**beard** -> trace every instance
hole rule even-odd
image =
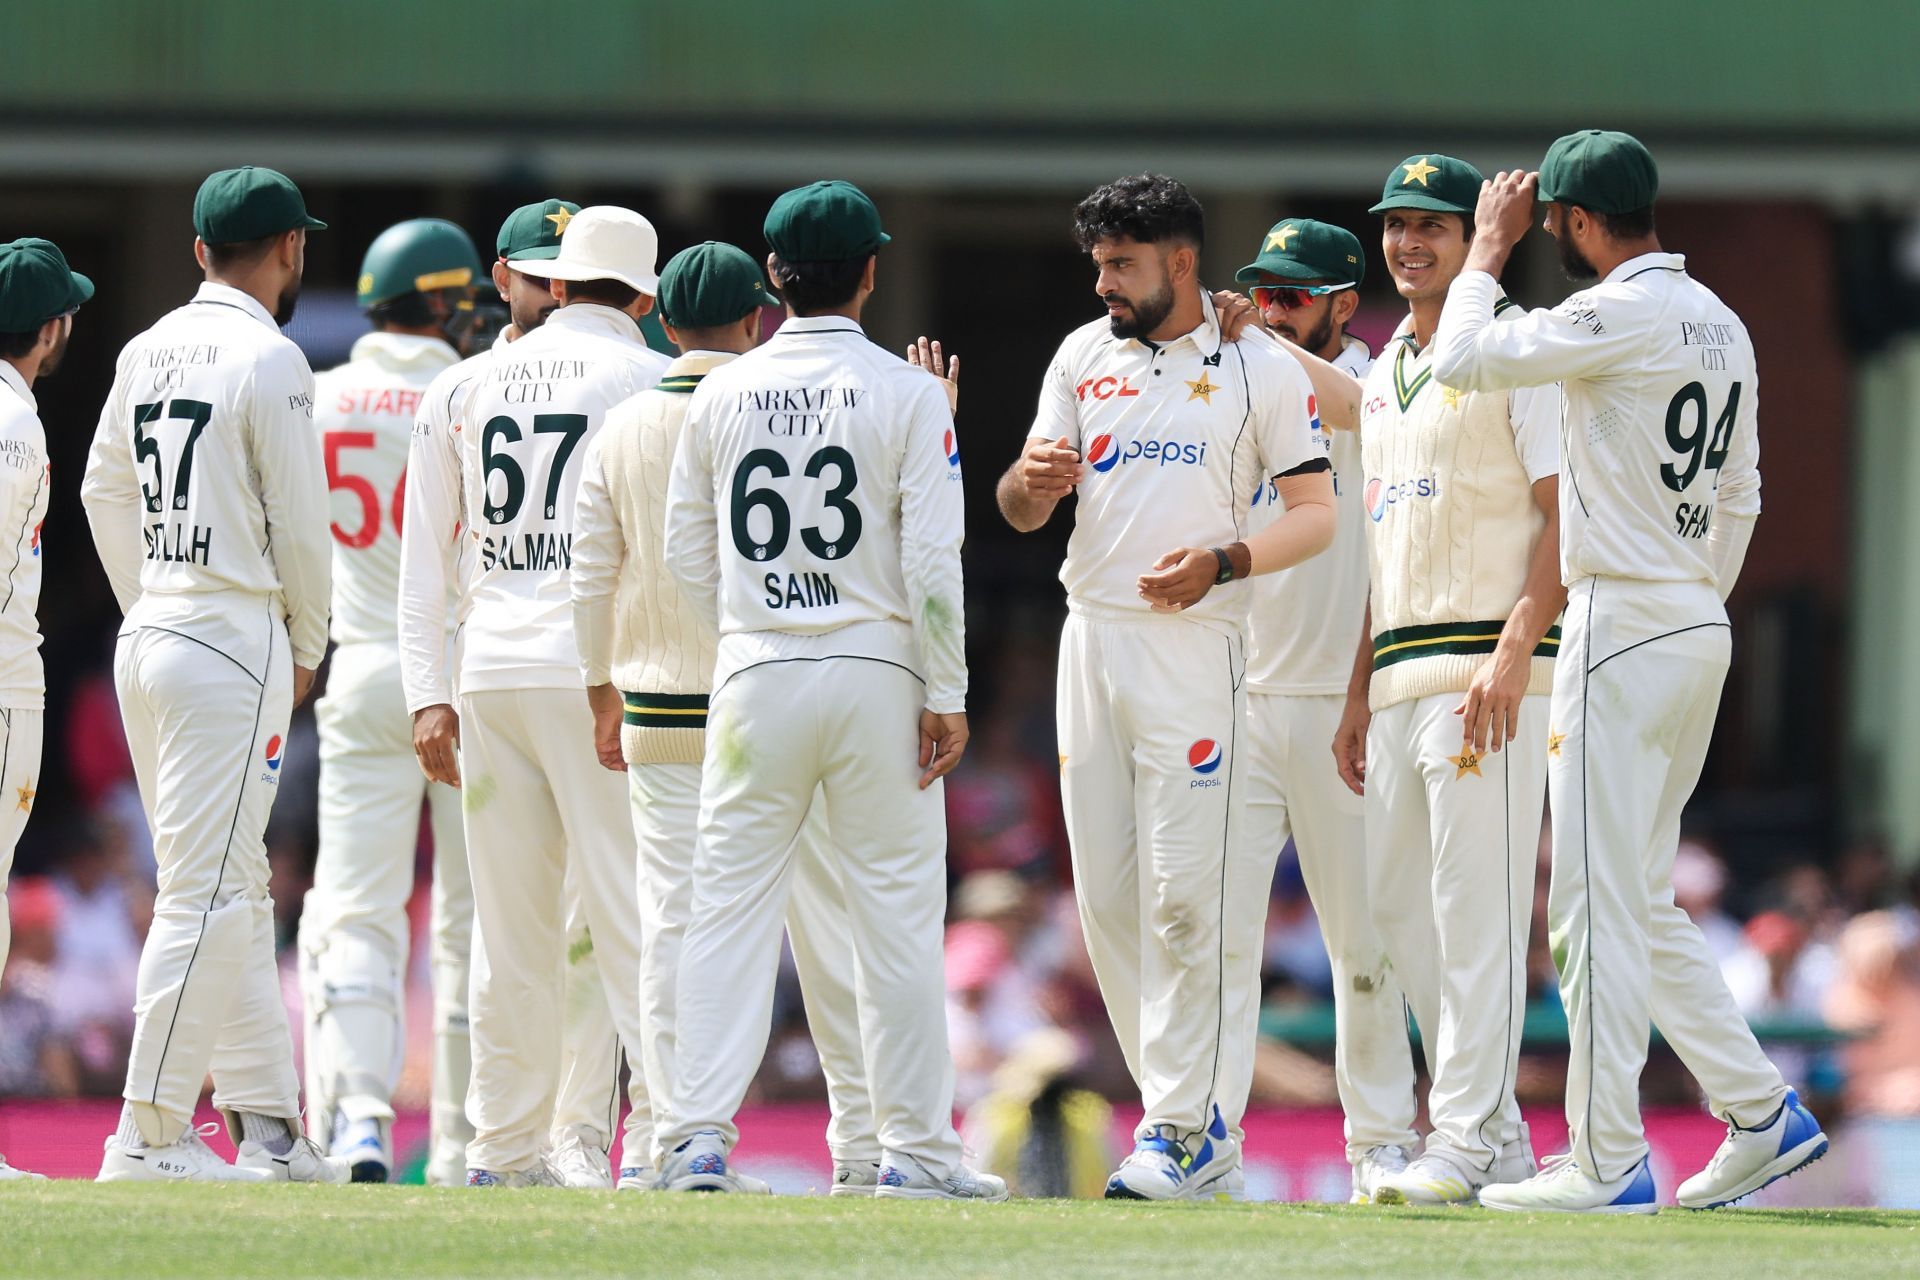
[[[550,295],[541,295],[537,305],[526,305],[524,300],[516,299],[510,309],[510,318],[518,335],[523,336],[541,327],[559,306]]]
[[[290,323],[295,314],[300,291],[300,281],[296,279],[286,285],[280,294],[273,312],[273,317],[275,324],[283,328]]]
[[[43,378],[53,373],[59,368],[69,345],[70,329],[56,341],[52,350],[42,360],[36,373],[36,378]]]
[[[1596,277],[1598,272],[1573,244],[1569,238],[1563,236],[1556,239],[1560,267],[1567,280],[1578,282]]]
[[[1328,306],[1315,327],[1303,336],[1295,326],[1288,324],[1278,326],[1279,332],[1299,347],[1313,355],[1319,356],[1332,341],[1334,329],[1333,307]]]
[[[1129,308],[1130,316],[1115,316],[1110,318],[1110,328],[1114,336],[1125,339],[1143,337],[1158,328],[1170,314],[1174,305],[1174,298],[1169,281],[1163,280],[1161,287],[1154,293],[1137,301],[1113,293],[1104,297],[1103,302],[1118,301]]]

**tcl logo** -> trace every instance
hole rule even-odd
[[[1084,401],[1089,398],[1104,401],[1113,398],[1139,396],[1140,390],[1130,387],[1130,378],[1116,378],[1109,375],[1083,380],[1077,387],[1078,400]]]

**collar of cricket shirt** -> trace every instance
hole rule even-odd
[[[402,367],[414,365],[435,368],[451,366],[460,359],[458,354],[444,339],[429,336],[375,331],[363,335],[355,341],[350,353],[351,360],[373,359],[385,365]]]
[[[269,311],[253,296],[230,286],[205,280],[199,287],[191,301],[195,304],[204,304],[228,307],[240,310],[277,332],[281,330]]]
[[[842,315],[790,316],[781,325],[774,336],[797,335],[817,333],[848,333],[865,336],[863,327],[856,321]]]
[[[1620,264],[1605,276],[1603,283],[1622,281],[1651,270],[1685,271],[1685,257],[1681,254],[1659,251],[1639,255]]]
[[[37,414],[37,401],[30,387],[18,370],[10,361],[0,360],[0,381],[19,395],[28,407]]]
[[[643,345],[645,338],[637,320],[620,309],[596,303],[577,302],[556,308],[547,319],[543,327],[559,326],[561,330],[600,333]]]
[[[1216,362],[1224,344],[1224,337],[1219,326],[1217,312],[1208,293],[1201,288],[1202,319],[1200,324],[1190,331],[1168,341],[1152,342],[1143,337],[1131,339],[1150,350],[1165,350],[1188,340],[1202,356]]]

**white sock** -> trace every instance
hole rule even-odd
[[[123,1102],[123,1108],[116,1135],[124,1149],[146,1149],[149,1144],[139,1128],[132,1111],[131,1103]]]
[[[238,1113],[241,1121],[243,1139],[260,1143],[269,1152],[276,1155],[285,1155],[293,1148],[295,1137],[291,1124],[283,1118],[242,1111]]]

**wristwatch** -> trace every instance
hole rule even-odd
[[[1220,547],[1210,548],[1218,561],[1218,571],[1213,585],[1224,585],[1234,580],[1235,576],[1231,560],[1224,549]]]

